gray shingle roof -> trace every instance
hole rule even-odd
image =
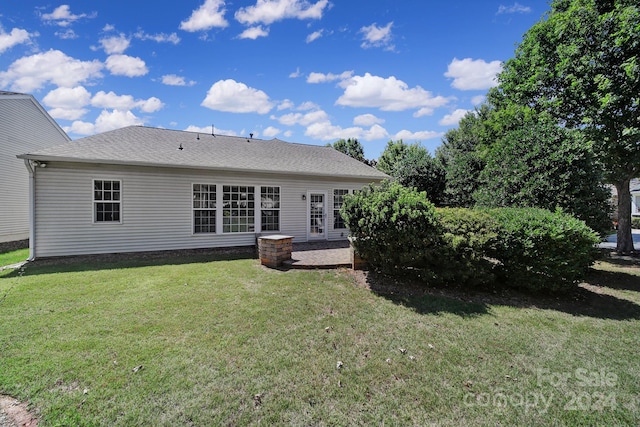
[[[17,156],[21,158],[44,161],[68,161],[75,162],[196,168],[235,171],[276,173],[380,179],[386,178],[387,175],[329,147],[290,143],[276,139],[266,140],[162,129],[139,126],[132,126],[79,139],[57,146]]]

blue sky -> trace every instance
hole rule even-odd
[[[377,159],[389,139],[420,143],[433,153],[445,131],[456,126],[460,116],[481,102],[503,62],[511,57],[523,34],[550,8],[545,0],[496,1],[488,0],[409,1],[405,0],[186,0],[176,1],[112,0],[55,2],[24,0],[3,2],[0,12],[0,89],[32,94],[73,139],[130,125],[137,125],[206,132],[245,136],[321,145],[343,138],[356,138],[364,145],[366,158]]]

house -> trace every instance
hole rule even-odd
[[[633,179],[630,184],[631,202],[631,211],[632,217],[640,217],[640,179]]]
[[[31,95],[11,92],[0,91],[0,243],[17,241],[27,239],[29,235],[29,176],[23,161],[15,157],[17,153],[29,152],[64,143],[70,140],[67,135]]]
[[[636,217],[640,217],[640,178],[636,178],[630,180],[631,207],[631,214],[632,218]],[[616,187],[612,185],[609,185],[611,192],[611,201],[613,208],[612,218],[614,222],[617,222],[618,218],[617,204],[618,200],[618,195]]]
[[[369,183],[382,181],[387,175],[329,147],[289,143],[277,139],[265,140],[135,126],[131,126],[17,156],[25,160],[33,181],[31,196],[33,219],[31,230],[31,258],[88,254],[243,246],[254,245],[258,235],[283,234],[293,236],[295,242],[346,239],[348,231],[338,213],[344,196]]]

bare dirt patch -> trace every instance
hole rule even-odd
[[[37,427],[38,423],[38,418],[31,412],[27,408],[27,404],[19,402],[19,401],[9,396],[4,395],[0,395],[0,427]]]

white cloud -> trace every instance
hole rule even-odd
[[[75,30],[68,28],[70,29],[66,29],[63,31],[56,31],[54,34],[61,39],[66,40],[70,40],[79,38],[78,37],[78,35],[73,31]]]
[[[13,28],[10,33],[4,32],[0,27],[0,54],[16,45],[31,42],[31,37],[38,36],[38,33],[31,34],[27,31],[23,29]]]
[[[202,127],[191,125],[184,130],[190,132],[196,132],[200,133],[204,135],[211,135],[212,131],[212,126]],[[213,132],[217,135],[234,136],[238,136],[239,134],[232,130],[227,130],[215,128],[214,127]]]
[[[129,111],[114,110],[110,111],[104,110],[100,114],[94,123],[82,121],[74,121],[69,127],[63,127],[66,133],[82,135],[91,135],[96,133],[100,133],[128,126],[139,125],[143,125],[144,121]]]
[[[434,111],[434,108],[428,107],[425,107],[421,108],[417,111],[413,113],[413,117],[417,118],[425,116],[429,116],[433,115]]]
[[[306,101],[302,103],[297,107],[297,110],[302,111],[315,110],[320,109],[319,105],[311,101]]]
[[[339,80],[344,80],[349,79],[353,76],[354,70],[350,71],[345,71],[340,74],[334,74],[330,73],[326,74],[314,72],[310,73],[307,79],[307,83],[315,84],[318,83],[324,83]]]
[[[275,127],[269,126],[263,131],[263,135],[266,137],[272,138],[281,133],[281,131]]]
[[[250,39],[254,40],[260,37],[267,37],[269,33],[269,28],[264,29],[262,26],[256,26],[245,29],[237,38],[244,39]]]
[[[343,128],[340,126],[331,124],[331,122],[327,120],[322,122],[314,123],[306,128],[305,135],[315,139],[324,141],[341,139],[354,138],[361,140],[373,140],[387,138],[389,134],[385,129],[378,125],[375,125],[368,129],[365,129],[361,127],[353,127]]]
[[[145,100],[141,100],[137,102],[137,106],[141,111],[146,113],[150,113],[158,111],[164,107],[164,103],[160,99],[156,97],[151,97]]]
[[[387,50],[394,50],[395,46],[391,44],[392,36],[391,29],[393,25],[393,22],[389,22],[385,27],[378,27],[375,23],[371,25],[362,27],[359,32],[363,34],[363,42],[360,47],[366,48],[381,47]]]
[[[134,77],[146,75],[148,72],[145,62],[141,58],[119,54],[117,55],[112,55],[107,58],[105,65],[112,75],[120,75],[130,77]]]
[[[423,131],[413,132],[406,130],[401,130],[395,134],[393,139],[397,140],[412,141],[410,140],[419,141],[441,137],[445,134],[441,132],[429,131]]]
[[[128,126],[139,125],[143,125],[144,121],[136,116],[130,111],[111,110],[111,112],[105,110],[100,113],[95,123],[95,132],[100,133]]]
[[[375,124],[380,124],[385,122],[385,120],[379,118],[372,114],[362,114],[364,115],[359,115],[354,118],[353,120],[353,124],[359,126],[371,126]]]
[[[95,133],[95,125],[92,123],[81,121],[75,121],[69,126],[64,126],[63,129],[66,133],[72,134],[85,135],[90,135]]]
[[[121,111],[131,110],[132,109],[137,108],[146,113],[154,112],[160,110],[164,105],[158,98],[154,97],[145,100],[143,99],[136,100],[130,95],[117,95],[112,91],[108,92],[100,91],[95,94],[91,100],[91,105],[95,107],[106,109],[111,109]]]
[[[525,13],[529,13],[533,10],[528,6],[524,6],[516,2],[513,5],[509,6],[500,5],[496,14],[504,14]]]
[[[99,61],[82,61],[72,58],[57,50],[49,50],[49,51],[21,58],[12,63],[6,72],[0,72],[0,87],[10,86],[14,90],[20,92],[32,92],[49,83],[64,87],[73,87],[94,78],[102,77],[101,69],[105,66]]]
[[[162,76],[162,83],[169,86],[192,86],[196,84],[196,82],[192,80],[190,81],[186,81],[184,77],[175,75],[176,74],[168,74],[170,75],[166,75]]]
[[[222,0],[205,0],[205,3],[196,10],[193,11],[190,17],[186,20],[181,22],[180,29],[190,32],[203,31],[213,28],[226,28],[229,24],[224,17],[226,10],[224,7],[226,1]]]
[[[44,104],[50,107],[60,109],[76,109],[84,107],[90,103],[91,93],[82,86],[77,86],[72,88],[66,87],[60,87],[50,91],[42,100]]]
[[[80,109],[58,108],[53,108],[48,111],[49,115],[53,118],[57,120],[76,120],[82,117],[88,113],[89,109]]]
[[[294,104],[291,100],[287,99],[286,99],[280,103],[277,107],[277,110],[280,111],[286,109],[292,109],[294,108]]]
[[[150,40],[160,43],[166,42],[171,43],[175,45],[179,44],[181,40],[176,33],[167,34],[163,33],[153,34],[148,34],[142,31],[139,31],[134,34],[135,38],[145,41]]]
[[[324,30],[321,29],[321,30],[316,31],[308,35],[306,39],[306,43],[310,43],[316,40],[321,37],[322,37]]]
[[[117,54],[121,54],[130,46],[130,40],[123,34],[119,34],[121,35],[115,36],[107,37],[100,40],[100,43],[103,49],[108,55]]]
[[[482,59],[475,60],[468,58],[461,60],[454,58],[448,66],[448,70],[443,76],[454,79],[450,86],[460,90],[481,90],[488,89],[496,85],[496,76],[502,69],[502,65],[501,61],[496,60],[488,63]]]
[[[478,96],[474,96],[471,100],[472,105],[477,105],[481,104],[485,101],[486,97],[485,95],[476,95]]]
[[[296,71],[289,74],[289,78],[297,78],[301,76],[301,73],[299,67],[297,67]]]
[[[356,76],[344,81],[342,86],[346,89],[336,102],[337,105],[356,107],[375,107],[385,111],[401,111],[409,109],[422,107],[435,108],[446,105],[451,99],[440,96],[436,96],[420,87],[409,88],[406,83],[393,77],[383,78],[367,73],[363,76]]]
[[[97,12],[93,12],[90,14],[72,14],[68,5],[62,5],[54,9],[53,13],[45,14],[41,15],[42,20],[62,27],[66,27],[70,25],[74,22],[80,19],[85,18],[93,18],[97,16]]]
[[[230,79],[218,81],[212,85],[201,105],[210,109],[220,111],[240,113],[253,113],[266,114],[272,109],[273,105],[266,93],[260,90],[249,87],[243,83]]]
[[[307,0],[257,0],[256,5],[240,8],[234,15],[236,20],[241,23],[247,25],[254,25],[258,23],[269,25],[275,22],[289,18],[298,19],[318,19],[322,18],[323,12],[330,4],[328,0],[320,0],[314,4],[310,4]]]
[[[457,109],[450,114],[445,115],[438,123],[443,126],[457,125],[461,119],[465,116],[468,110],[462,109]]]
[[[280,123],[287,126],[292,126],[297,124],[303,126],[308,126],[312,124],[321,122],[328,121],[328,116],[326,112],[322,110],[318,109],[307,113],[290,113],[279,117],[271,116],[271,119],[275,119]]]

